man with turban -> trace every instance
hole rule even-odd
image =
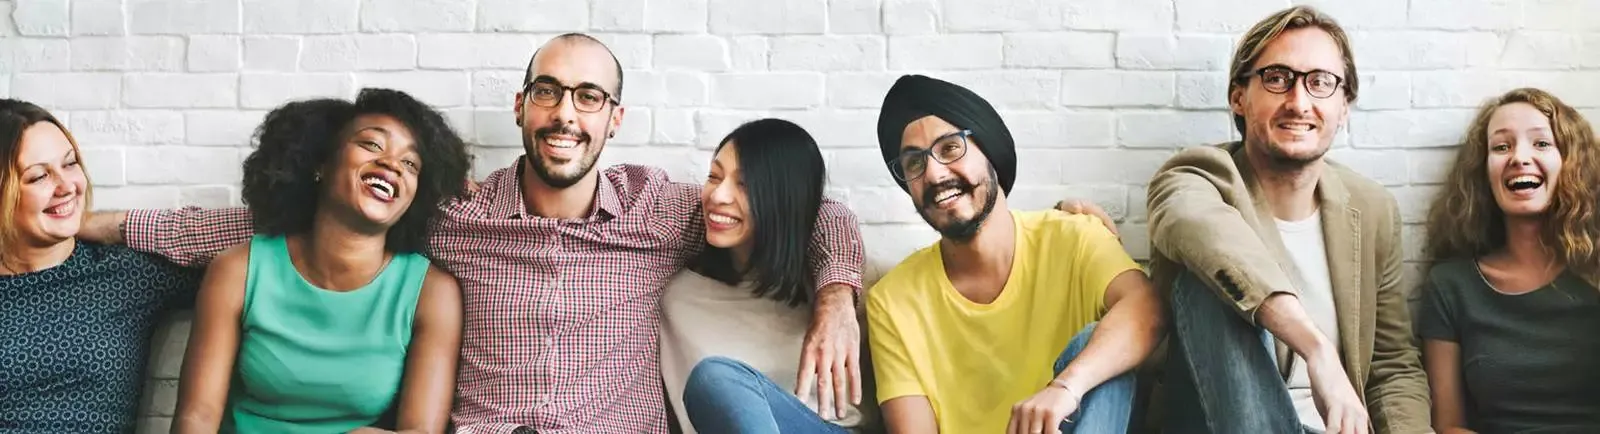
[[[890,432],[994,433],[1126,432],[1133,403],[1135,384],[1131,371],[1153,350],[1163,331],[1160,299],[1144,273],[1097,217],[1053,211],[1011,211],[1005,200],[1015,181],[1017,155],[1011,134],[995,109],[975,93],[952,83],[919,75],[902,76],[886,95],[878,121],[878,141],[891,174],[909,195],[922,218],[943,236],[939,241],[910,255],[867,292],[867,315],[879,403]]]

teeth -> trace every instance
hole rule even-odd
[[[48,208],[44,212],[53,215],[65,215],[70,214],[73,210],[73,202],[68,202]]]
[[[577,146],[577,141],[571,140],[562,140],[551,138],[547,138],[546,141],[547,144],[553,147],[560,148],[573,148]]]
[[[723,224],[736,224],[739,220],[732,217],[719,214],[708,214],[708,219],[716,223]]]
[[[365,184],[371,187],[384,198],[392,198],[394,194],[394,186],[382,178],[371,176],[363,177],[362,180]]]
[[[954,197],[960,194],[960,191],[956,189],[950,189],[942,192],[936,196],[936,202],[942,202],[949,199]]]
[[[1280,124],[1279,127],[1285,129],[1300,131],[1308,131],[1312,129],[1313,125],[1309,124],[1299,123],[1290,123],[1286,124]]]

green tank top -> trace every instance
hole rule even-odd
[[[342,293],[321,289],[304,280],[290,260],[284,237],[257,235],[251,239],[246,287],[241,316],[241,336],[223,431],[244,433],[345,432],[375,423],[397,401],[420,290],[430,262],[419,254],[397,254],[367,286]]]

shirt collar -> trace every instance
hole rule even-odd
[[[527,157],[523,156],[517,159],[510,170],[502,173],[512,176],[499,176],[487,187],[493,195],[492,201],[489,205],[489,217],[493,219],[529,219],[525,199],[521,190],[521,181],[525,167],[524,160]],[[592,207],[587,219],[592,221],[602,218],[609,218],[621,215],[622,209],[617,189],[603,171],[599,177],[596,198],[597,206]]]

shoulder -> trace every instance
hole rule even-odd
[[[251,242],[242,243],[228,248],[219,253],[208,267],[208,273],[238,273],[242,277],[247,269],[250,259],[252,243],[259,236],[251,238]]]
[[[1163,168],[1179,166],[1193,166],[1215,170],[1228,170],[1237,171],[1232,152],[1236,151],[1242,145],[1239,141],[1213,145],[1195,146],[1182,149],[1169,158]]]
[[[1352,204],[1359,209],[1374,211],[1381,211],[1385,214],[1392,214],[1398,208],[1394,197],[1383,185],[1340,163],[1330,160],[1325,162],[1330,171],[1334,173],[1349,193]]]
[[[881,277],[867,292],[867,299],[874,304],[882,304],[886,307],[905,297],[909,296],[919,288],[928,285],[931,277],[939,273],[938,261],[941,261],[937,248],[937,240],[935,244],[924,247],[910,254]]]
[[[1473,284],[1482,284],[1483,278],[1477,267],[1475,260],[1468,258],[1461,258],[1436,262],[1429,267],[1426,274],[1427,286],[1442,291],[1458,292],[1463,288]]]
[[[452,311],[459,312],[461,308],[461,291],[457,279],[451,274],[441,268],[429,264],[418,295],[419,310],[424,312],[435,311]]]

